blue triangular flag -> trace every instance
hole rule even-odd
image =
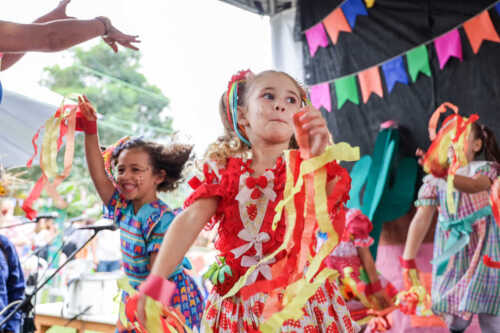
[[[497,5],[495,6],[498,13],[500,16],[500,3],[497,3],[499,4],[495,4]]]
[[[341,7],[348,22],[352,29],[354,27],[356,23],[356,19],[358,15],[363,15],[367,16],[369,14],[368,13],[365,6],[363,2],[363,0],[346,0]]]
[[[404,67],[402,55],[398,57],[383,64],[382,67],[385,77],[385,79],[388,91],[390,93],[397,82],[402,82],[400,83],[408,84],[408,77]]]

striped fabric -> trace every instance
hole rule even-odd
[[[490,214],[489,216],[475,221],[468,245],[459,252],[451,257],[444,274],[439,277],[436,273],[436,266],[433,267],[432,295],[433,311],[438,314],[450,314],[468,318],[471,314],[484,313],[494,315],[500,315],[500,271],[486,267],[482,261],[482,256],[487,255],[496,260],[500,260],[500,230]],[[460,192],[454,192],[455,201],[457,205],[457,214],[449,214],[446,203],[446,184],[442,180],[438,180],[431,176],[427,176],[420,190],[416,206],[429,205],[439,205],[439,222],[462,219],[489,204],[488,191],[471,194]],[[467,171],[461,174],[468,176],[480,174],[486,175],[492,180],[496,179],[498,172],[497,164],[483,162],[473,162]],[[438,227],[435,234],[434,249],[434,258],[442,253],[450,232]]]

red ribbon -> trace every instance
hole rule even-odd
[[[261,176],[257,178],[252,177],[248,177],[246,181],[246,183],[247,187],[251,189],[255,188],[255,186],[260,186],[258,187],[263,188],[267,187],[268,180],[267,179],[265,176]]]

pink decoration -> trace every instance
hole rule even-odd
[[[310,89],[311,102],[315,108],[319,109],[322,105],[329,112],[331,112],[331,101],[330,88],[328,83],[323,83],[321,84],[312,86]]]
[[[440,66],[442,70],[448,61],[452,56],[457,58],[461,61],[463,60],[461,40],[460,35],[457,28],[453,30],[438,38],[434,41],[436,50]]]
[[[328,47],[328,40],[323,24],[320,22],[309,29],[305,31],[306,38],[308,43],[311,57],[313,57],[319,47]]]

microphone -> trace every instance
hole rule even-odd
[[[41,219],[47,218],[48,219],[54,219],[58,218],[59,214],[56,212],[49,212],[51,213],[46,213],[40,214],[35,217],[35,221],[37,222]]]
[[[77,227],[79,228],[75,228],[75,230],[93,230],[96,232],[103,230],[107,230],[114,231],[118,229],[115,223],[111,224],[102,225],[94,226],[96,225]]]

